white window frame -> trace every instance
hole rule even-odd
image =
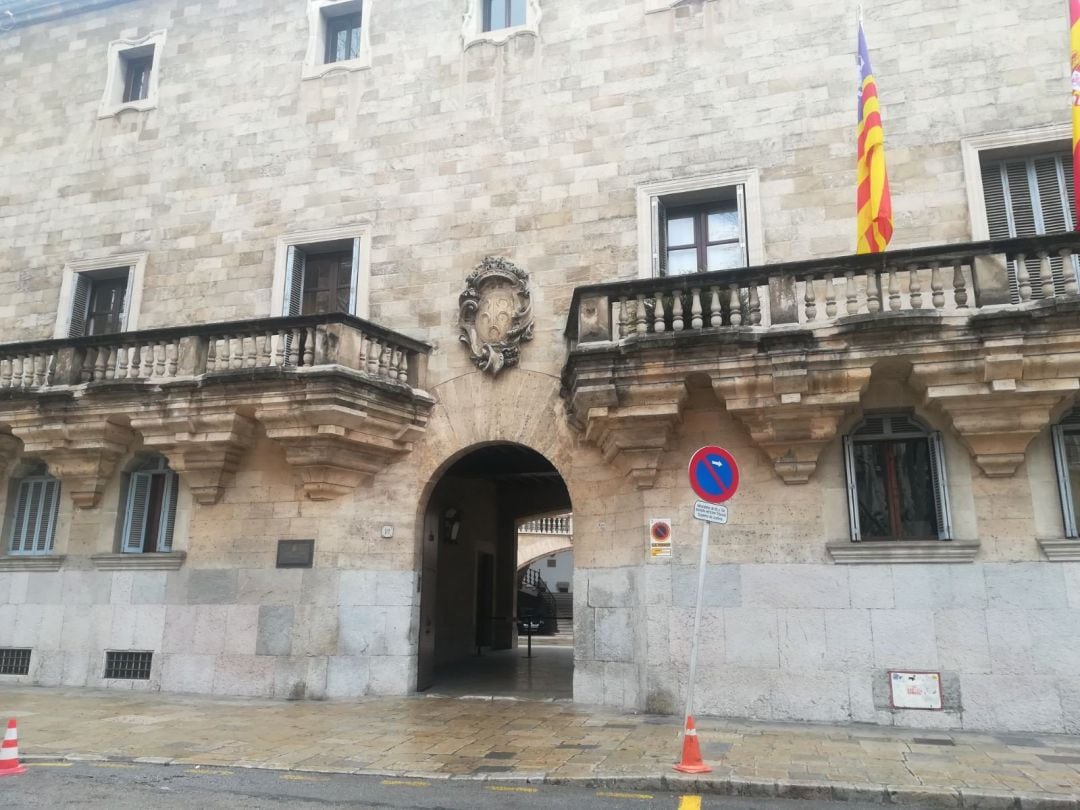
[[[317,79],[336,71],[347,72],[365,70],[371,68],[370,22],[374,0],[308,0],[307,10],[309,35],[305,57],[302,68],[302,80]],[[325,63],[327,19],[348,13],[361,13],[361,18],[359,55],[353,59],[329,63]]]
[[[277,239],[271,301],[271,317],[286,316],[288,312],[289,297],[287,293],[291,248],[301,247],[346,239],[354,240],[353,273],[350,314],[365,319],[369,318],[370,258],[372,226],[369,222],[339,227],[295,232],[282,235]]]
[[[746,169],[649,183],[637,186],[638,278],[659,277],[659,209],[661,198],[688,192],[702,192],[733,187],[742,189],[741,202],[746,239],[747,266],[764,265],[764,238],[762,224],[759,174],[757,169]]]
[[[931,430],[917,416],[899,411],[870,412],[843,436],[843,448],[846,490],[847,494],[850,539],[854,543],[862,542],[861,529],[859,521],[858,498],[855,470],[854,445],[856,441],[855,433],[871,418],[902,418],[918,425],[929,444],[931,475],[934,494],[936,517],[940,527],[937,538],[924,540],[886,540],[881,542],[888,543],[898,542],[905,543],[918,542],[933,543],[951,541],[954,537],[949,496],[949,490],[943,438],[940,432]],[[905,434],[896,434],[897,440],[905,438]],[[881,440],[888,440],[889,436],[883,435]]]
[[[121,326],[121,332],[134,331],[138,329],[140,311],[143,294],[143,285],[148,254],[144,252],[117,254],[101,258],[74,260],[64,266],[63,270],[53,338],[68,338],[71,326],[77,278],[78,274],[96,272],[128,266],[128,281],[124,315]]]
[[[526,22],[522,25],[503,28],[491,31],[484,31],[483,0],[465,0],[466,6],[462,27],[463,50],[467,50],[474,45],[483,42],[501,45],[513,38],[521,35],[539,37],[539,28],[543,12],[540,0],[526,0]]]
[[[107,51],[107,72],[105,86],[99,108],[98,118],[113,117],[125,111],[147,111],[157,107],[159,79],[166,38],[166,30],[157,30],[137,39],[118,39],[109,43]],[[125,82],[124,59],[128,56],[140,55],[149,50],[154,51],[147,96],[143,99],[126,102],[122,101]]]

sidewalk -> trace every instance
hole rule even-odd
[[[677,718],[626,715],[559,702],[456,699],[424,696],[347,702],[278,702],[258,699],[212,698],[145,693],[13,687],[0,689],[0,718],[19,718],[20,748],[25,760],[71,758],[135,759],[150,762],[448,778],[505,779],[592,784],[642,789],[687,788],[726,794],[863,800],[938,806],[1080,808],[1080,738],[1048,735],[999,735],[908,731],[875,727],[751,723],[703,719],[699,723],[703,752],[715,771],[701,780],[677,775],[670,768],[679,751],[680,731]]]

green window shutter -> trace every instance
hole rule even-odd
[[[304,278],[306,262],[306,254],[300,247],[290,246],[287,253],[284,308],[283,315],[294,316],[301,314],[304,284]]]
[[[1069,470],[1069,460],[1066,443],[1066,435],[1065,426],[1060,424],[1053,427],[1052,434],[1055,460],[1065,537],[1076,538],[1078,534],[1071,481]]]
[[[667,261],[666,250],[666,206],[659,197],[652,197],[650,203],[651,231],[651,247],[652,253],[651,257],[652,275],[656,278],[666,274]]]
[[[73,282],[72,303],[70,322],[68,333],[69,337],[82,337],[85,333],[91,286],[91,281],[85,273],[75,273]]]
[[[130,477],[121,551],[125,553],[142,553],[146,532],[146,525],[151,479],[151,474],[144,472],[132,472]]]
[[[158,551],[163,552],[171,552],[175,525],[177,500],[178,494],[179,477],[175,472],[169,471],[164,474],[166,478],[163,493],[163,498],[161,522],[161,529],[159,534]]]
[[[30,497],[33,481],[21,481],[18,485],[14,515],[12,519],[12,528],[10,542],[10,553],[15,554],[29,553],[26,547],[26,539],[27,533],[26,528]]]
[[[358,283],[361,241],[359,237],[353,239],[351,270],[350,293],[350,303],[349,314],[354,316],[358,315]]]
[[[941,433],[936,432],[929,435],[930,449],[930,465],[939,540],[953,540],[953,531],[948,494],[948,488],[943,439]]]
[[[42,482],[43,486],[43,494],[41,512],[38,523],[38,530],[34,549],[36,553],[47,554],[53,551],[55,526],[59,505],[59,496],[60,482],[55,479],[49,479]]]
[[[855,462],[852,437],[845,435],[843,439],[843,447],[848,501],[849,529],[851,540],[855,542],[861,541],[861,531],[859,521],[859,514],[858,495],[856,487]]]

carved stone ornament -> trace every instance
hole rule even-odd
[[[467,278],[465,291],[459,297],[461,341],[469,347],[472,360],[480,370],[496,375],[504,368],[518,364],[521,343],[532,339],[534,326],[527,272],[505,259],[496,257],[486,257]]]

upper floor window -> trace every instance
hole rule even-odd
[[[680,205],[677,198],[658,198],[658,230],[663,241],[661,267],[663,274],[670,276],[729,269],[746,266],[746,239],[741,186],[705,193],[713,198],[699,203]]]
[[[488,32],[511,27],[526,25],[527,9],[527,0],[483,0],[483,31]]]
[[[48,474],[44,464],[34,463],[26,469],[24,473],[12,478],[10,487],[8,515],[9,552],[13,555],[35,555],[52,554],[54,547],[54,539],[60,496],[60,481]]]
[[[358,10],[356,13],[346,13],[328,18],[326,24],[326,38],[325,63],[331,63],[345,61],[358,58],[360,51],[361,14]]]
[[[982,184],[990,239],[1002,239],[1068,232],[1074,230],[1076,219],[1073,200],[1072,155],[1067,151],[1052,151],[1032,155],[1002,158],[981,158]],[[1036,256],[1026,259],[1033,299],[1043,298],[1053,294],[1045,289],[1039,270],[1040,259]],[[1064,294],[1064,260],[1058,255],[1051,258],[1051,270],[1056,294]],[[1008,270],[1011,294],[1014,303],[1020,303],[1017,263],[1011,262]],[[1069,261],[1068,272],[1077,273],[1076,257]]]
[[[1062,507],[1065,536],[1073,538],[1079,536],[1077,524],[1077,515],[1080,511],[1080,465],[1080,409],[1074,409],[1057,425],[1053,427],[1053,440],[1058,481]]]
[[[165,41],[165,31],[156,31],[140,39],[128,40],[117,40],[109,44],[107,56],[108,62],[105,88],[99,109],[99,117],[109,117],[127,110],[147,110],[156,107],[161,57]]]
[[[851,537],[853,541],[910,540],[951,540],[952,531],[948,500],[943,448],[940,434],[928,431],[915,417],[904,414],[870,414],[844,440]]]
[[[124,505],[121,551],[125,553],[171,552],[175,525],[179,478],[174,471],[170,471],[166,458],[155,456],[144,460],[129,474]]]
[[[72,300],[69,336],[112,334],[124,331],[131,274],[129,266],[77,273]]]
[[[361,70],[370,66],[370,42],[367,9],[360,0],[308,0],[309,34],[308,46],[302,73],[304,79],[316,78],[334,70]]]
[[[368,224],[289,234],[279,239],[275,270],[272,309],[274,315],[292,316],[340,312],[361,317],[367,316]]]

